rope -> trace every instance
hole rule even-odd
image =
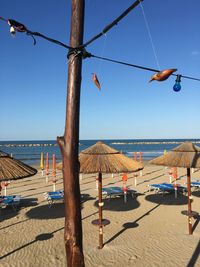
[[[0,20],[2,20],[6,22],[8,21],[2,17],[0,17]]]
[[[128,8],[119,16],[112,22],[105,27],[102,32],[98,34],[84,44],[78,47],[78,48],[82,48],[86,47],[86,46],[102,36],[103,35],[105,35],[113,26],[117,25],[120,20],[121,20],[131,12],[137,5],[143,1],[144,0],[137,0]],[[34,46],[36,43],[36,41],[34,37],[32,36],[38,36],[56,44],[64,47],[68,49],[72,49],[73,48],[61,42],[54,39],[48,37],[38,32],[33,32],[27,29],[26,30],[27,35],[31,35],[34,40]],[[12,19],[7,20],[2,17],[0,17],[0,19],[4,21],[9,23],[9,21],[17,24],[17,26],[9,24],[10,25],[14,27],[17,31],[20,31],[18,27],[21,26],[25,27],[26,28],[23,24],[16,22],[18,21],[10,20]]]
[[[36,44],[36,40],[33,36],[38,36],[50,42],[52,42],[65,48],[69,50],[68,55],[68,60],[71,55],[74,55],[72,59],[73,61],[76,56],[82,56],[83,59],[91,57],[111,62],[136,68],[154,72],[160,72],[159,67],[159,69],[155,69],[137,65],[112,59],[107,58],[94,55],[86,51],[84,47],[85,47],[92,42],[98,38],[103,35],[108,31],[115,25],[123,18],[134,8],[144,0],[137,0],[116,19],[110,24],[106,26],[102,32],[94,37],[89,41],[79,47],[73,48],[59,41],[46,36],[38,32],[33,32],[29,30],[22,24],[16,21],[9,19],[7,20],[0,16],[0,20],[7,22],[10,26],[14,27],[16,31],[23,32],[32,37],[34,41],[34,44]],[[181,76],[182,78],[191,79],[191,80],[200,81],[200,79],[198,78],[182,75]],[[179,74],[170,74],[173,76],[177,76],[181,74]]]
[[[61,46],[67,49],[69,49],[73,48],[59,41],[46,36],[38,32],[33,32],[29,30],[27,30],[27,35],[31,35],[32,37],[34,36],[38,36],[46,40]]]
[[[56,44],[62,46],[67,49],[71,49],[73,48],[59,41],[52,38],[46,36],[38,32],[34,32],[27,29],[26,26],[21,23],[18,22],[12,19],[8,19],[8,20],[2,17],[0,17],[0,21],[1,20],[6,22],[17,31],[22,33],[23,32],[30,36],[34,39],[34,46],[36,43],[36,38],[35,40],[34,36],[38,36],[46,40]]]
[[[151,33],[150,29],[149,24],[146,17],[142,3],[140,3],[140,5],[144,19],[146,27],[149,37],[151,44],[155,59],[158,69],[161,70],[157,55],[155,47]]]
[[[101,32],[92,38],[81,46],[79,47],[85,47],[93,42],[97,39],[99,38],[111,29],[112,27],[117,25],[120,20],[121,20],[136,7],[138,7],[136,6],[144,0],[137,0],[129,7],[119,16],[113,21],[105,27],[102,31],[103,32]]]
[[[116,60],[107,58],[94,55],[90,54],[90,57],[92,57],[107,61],[119,64],[128,66],[141,69],[150,71],[155,72],[159,72],[160,70],[155,69],[146,67],[133,64],[129,63]]]
[[[155,72],[160,72],[160,70],[146,67],[142,66],[129,63],[116,60],[103,57],[102,57],[95,55],[91,54],[87,52],[87,57],[91,57],[107,61],[119,64],[128,66],[136,68],[145,70]],[[181,78],[184,78],[193,80],[200,81],[200,79],[198,78],[182,75],[181,76]],[[173,76],[177,76],[181,74],[173,74],[174,73],[170,74]]]

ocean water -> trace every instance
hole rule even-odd
[[[127,156],[132,157],[134,156],[134,152],[142,152],[143,160],[148,161],[155,157],[159,156],[163,154],[165,149],[168,151],[179,145],[183,142],[188,141],[192,142],[200,146],[200,139],[140,139],[127,139],[125,140],[119,139],[117,140],[80,140],[79,151],[83,150],[94,144],[98,141],[102,141],[106,144],[121,152]],[[60,150],[55,140],[51,140],[35,141],[31,141],[0,141],[0,150],[12,155],[15,158],[21,160],[25,163],[30,165],[35,166],[40,164],[40,156],[42,151],[44,154],[48,153],[51,162],[52,155],[56,154],[57,163],[61,161],[61,157]]]

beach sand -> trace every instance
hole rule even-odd
[[[173,194],[159,195],[152,191],[148,192],[150,183],[169,182],[167,170],[161,166],[146,165],[143,171],[143,175],[137,177],[137,188],[134,182],[133,174],[128,175],[127,185],[138,192],[135,198],[129,197],[125,204],[123,198],[105,199],[103,217],[110,220],[110,224],[104,228],[104,246],[102,250],[97,249],[98,243],[98,227],[92,225],[91,221],[98,218],[98,212],[96,182],[96,175],[83,175],[83,179],[80,181],[81,189],[84,199],[82,206],[83,240],[85,263],[86,267],[102,267],[113,266],[118,267],[131,266],[166,267],[175,266],[200,266],[200,226],[197,219],[193,219],[194,229],[193,235],[188,235],[188,228],[187,217],[180,212],[187,209],[187,196],[180,194],[176,200]],[[43,192],[52,191],[52,184],[50,176],[48,184],[39,170],[37,175],[22,180],[14,181],[7,187],[7,194],[18,194],[23,197],[18,212],[8,208],[1,211],[0,220],[0,266],[11,267],[23,266],[28,267],[53,267],[66,266],[64,242],[64,203],[55,203],[50,209],[44,199]],[[122,186],[121,175],[103,175],[103,186]],[[193,210],[199,212],[200,206],[200,191],[193,191]],[[185,186],[186,180],[186,169],[178,168],[178,173],[181,178],[178,183]],[[63,189],[61,173],[56,184],[56,189]],[[200,171],[195,171],[192,175],[192,179],[200,178]]]

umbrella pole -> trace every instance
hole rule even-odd
[[[99,172],[98,177],[98,184],[99,200],[99,247],[97,248],[102,249],[103,247],[103,227],[102,222],[103,212],[102,205],[103,207],[102,196],[102,174],[103,173]]]
[[[102,249],[103,247],[103,227],[111,223],[110,222],[110,221],[106,219],[103,219],[103,208],[104,202],[102,200],[102,174],[100,171],[98,174],[98,196],[99,214],[99,218],[92,221],[92,224],[98,226],[99,228],[99,244],[98,249]]]
[[[188,223],[189,231],[189,235],[192,235],[192,219],[191,215],[192,211],[191,196],[191,183],[190,172],[190,168],[187,168],[187,182],[188,198]]]
[[[135,188],[137,185],[137,175],[133,176],[135,177]]]

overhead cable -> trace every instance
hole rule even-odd
[[[137,0],[128,8],[119,16],[113,21],[105,27],[102,31],[103,32],[101,32],[92,38],[88,41],[86,42],[81,46],[79,47],[85,47],[93,42],[97,39],[99,38],[109,31],[112,27],[117,25],[119,21],[123,19],[123,18],[128,15],[127,14],[140,4],[143,0]]]
[[[34,45],[36,44],[36,40],[35,40],[34,36],[38,36],[50,42],[54,43],[63,47],[67,49],[69,49],[73,48],[59,41],[52,38],[46,36],[38,32],[35,32],[31,31],[24,25],[23,24],[12,19],[6,19],[2,17],[0,17],[0,20],[7,22],[10,27],[10,33],[13,35],[15,35],[16,31],[18,32],[25,33],[30,36],[34,39]]]
[[[155,72],[160,72],[160,70],[146,67],[138,65],[137,65],[130,63],[120,61],[108,58],[102,57],[88,53],[88,57],[91,57],[107,61],[119,64],[124,65],[131,67],[132,67],[145,70]],[[200,79],[198,78],[182,75],[180,76],[183,78],[199,81],[200,81]],[[170,75],[174,76],[181,75],[179,74],[175,74],[173,73]]]

